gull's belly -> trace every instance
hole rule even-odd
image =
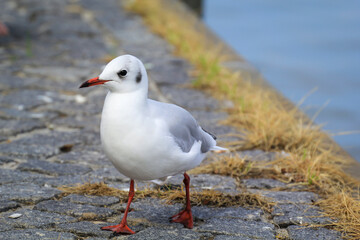
[[[159,134],[156,130],[149,128],[142,127],[135,130],[126,131],[116,131],[116,128],[107,129],[102,127],[101,138],[104,151],[107,156],[117,169],[121,173],[130,178],[140,180],[152,180],[175,174],[182,171],[182,165],[188,159],[173,142],[170,137],[163,134]]]

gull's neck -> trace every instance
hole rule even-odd
[[[130,116],[146,110],[147,106],[148,98],[147,93],[147,89],[139,89],[135,91],[122,93],[109,91],[106,97],[103,110],[103,114],[110,115],[124,115],[122,116],[128,115]]]
[[[101,134],[102,142],[106,141],[106,137],[117,135],[121,135],[124,136],[133,130],[135,125],[140,127],[146,117],[148,108],[147,107],[148,102],[147,97],[147,90],[146,92],[139,90],[135,91],[126,93],[120,93],[108,92],[104,104],[101,120]]]

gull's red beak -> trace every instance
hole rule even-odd
[[[95,77],[97,78],[93,78],[82,83],[79,88],[83,88],[92,86],[99,85],[103,84],[111,80],[100,80],[99,77]]]

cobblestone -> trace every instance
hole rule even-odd
[[[14,183],[27,182],[31,182],[35,180],[35,179],[42,178],[43,176],[39,174],[35,173],[31,173],[23,172],[15,170],[9,169],[4,169],[0,168],[0,185],[3,184]]]
[[[252,192],[257,193],[269,198],[278,203],[292,203],[292,204],[296,203],[303,204],[301,203],[311,204],[313,203],[319,198],[317,194],[310,192],[296,192],[280,191],[276,191],[256,190],[252,190]]]
[[[81,165],[69,164],[61,164],[44,161],[38,160],[32,160],[25,163],[21,163],[18,167],[17,169],[24,171],[29,171],[46,174],[55,176],[70,175],[82,175],[91,171],[92,169],[89,167]]]
[[[305,204],[279,204],[274,207],[273,213],[272,211],[273,219],[274,223],[282,227],[286,227],[290,225],[316,224],[325,224],[330,223],[330,218],[322,217],[322,213],[318,207]]]
[[[216,235],[214,239],[215,240],[252,240],[255,238],[251,238],[244,236],[237,236],[221,235]]]
[[[191,78],[188,73],[193,68],[187,61],[172,54],[174,48],[164,40],[149,31],[140,17],[125,11],[118,0],[99,1],[95,0],[62,1],[20,0],[6,0],[0,9],[1,21],[9,25],[10,35],[0,39],[0,239],[199,239],[275,239],[275,234],[286,231],[292,239],[340,239],[339,233],[325,228],[303,228],[296,225],[303,223],[323,224],[328,221],[312,203],[319,198],[315,193],[306,192],[280,191],[283,187],[287,189],[292,187],[279,181],[268,179],[245,179],[239,187],[237,180],[230,177],[206,174],[190,175],[192,188],[196,190],[212,189],[232,194],[241,192],[240,186],[273,199],[278,204],[271,214],[257,208],[229,207],[219,208],[204,206],[193,206],[194,229],[184,229],[181,224],[170,224],[168,218],[183,208],[183,204],[169,205],[156,198],[134,199],[127,221],[136,234],[131,236],[117,236],[109,232],[100,230],[100,226],[119,224],[125,205],[116,197],[77,195],[63,196],[57,187],[89,182],[107,182],[110,186],[125,190],[129,189],[129,179],[117,172],[102,152],[99,131],[100,117],[106,91],[101,88],[78,90],[80,83],[99,74],[102,67],[109,57],[129,53],[142,59],[148,69],[151,82],[149,95],[154,98],[176,103],[187,108],[205,129],[218,136],[220,142],[239,139],[223,135],[236,132],[233,128],[218,123],[227,117],[225,109],[233,103],[218,101],[204,93],[190,88]],[[250,161],[270,162],[279,154],[257,150],[237,152]],[[179,189],[183,176],[179,175],[170,179],[169,184]],[[136,181],[136,189],[155,188],[153,183]],[[8,217],[17,212],[22,215],[15,219]]]
[[[17,202],[13,201],[4,200],[0,200],[0,212],[4,212],[9,210],[12,209],[16,208],[20,206]]]
[[[165,86],[161,88],[161,90],[165,96],[178,105],[190,110],[194,110],[198,109],[205,110],[214,110],[218,108],[219,108],[219,103],[215,99],[211,98],[205,94],[195,90],[186,88],[174,87]]]
[[[52,156],[61,153],[61,147],[65,146],[69,146],[77,144],[81,142],[80,137],[77,132],[70,132],[55,131],[46,133],[36,134],[15,140],[8,143],[4,143],[0,144],[0,152],[7,155],[21,157],[44,158]]]
[[[37,229],[27,229],[23,230],[16,230],[0,232],[0,239],[13,240],[25,239],[30,240],[40,240],[38,239],[45,240],[52,240],[56,239],[67,240],[75,240],[78,238],[74,235],[69,233],[59,232],[49,231]]]
[[[0,165],[4,164],[8,164],[9,163],[14,162],[14,159],[9,157],[4,156],[0,156]]]
[[[170,225],[169,218],[170,217],[175,214],[180,210],[181,210],[182,206],[181,204],[171,205],[165,205],[164,202],[156,199],[143,199],[133,203],[131,206],[132,206],[134,210],[131,214],[134,218],[141,218],[145,219],[150,222],[165,225]],[[127,205],[123,204],[123,208]]]
[[[2,223],[1,225],[0,223],[0,232],[8,231],[12,229],[12,226],[11,225],[6,223]],[[1,232],[0,235],[1,237]]]
[[[86,204],[103,207],[113,205],[117,203],[119,203],[119,198],[115,197],[107,196],[87,196],[75,194],[73,194],[63,198],[64,201],[68,200],[73,203]]]
[[[38,106],[53,102],[53,101],[60,100],[57,94],[52,92],[48,92],[36,90],[23,90],[21,91],[17,91],[7,95],[0,95],[0,106],[14,108],[20,110],[28,110]]]
[[[39,112],[33,111],[28,111],[13,109],[0,107],[0,118],[7,119],[5,120],[17,119],[21,119],[19,120],[26,119],[51,119],[56,117],[58,115],[54,112],[46,111]]]
[[[99,178],[105,181],[121,181],[119,182],[129,181],[129,178],[125,176],[120,173],[113,167],[109,165],[109,167],[105,167],[94,171],[90,173],[89,172],[89,177],[93,178],[94,177]],[[124,184],[128,187],[129,184]],[[108,162],[107,160],[106,162]]]
[[[51,177],[46,177],[36,178],[33,182],[39,185],[44,186],[58,187],[66,185],[71,185],[82,184],[92,182],[90,183],[100,182],[103,180],[98,178],[93,177],[91,178],[87,176],[82,176],[77,175],[73,176],[69,176]]]
[[[83,164],[90,164],[103,165],[107,163],[111,164],[107,159],[103,153],[95,150],[93,149],[87,148],[89,149],[84,149],[78,150],[74,149],[70,152],[58,155],[54,158],[54,162],[60,163]],[[109,172],[109,171],[114,168],[105,168],[109,170],[108,171],[105,175],[109,175],[111,176],[115,174],[115,172]]]
[[[27,120],[13,120],[9,121],[1,120],[0,118],[0,134],[4,136],[12,136],[17,135],[17,134],[31,131],[35,129],[44,128],[45,124],[37,120],[31,120],[33,119]]]
[[[338,232],[324,228],[314,228],[302,227],[294,225],[292,225],[287,228],[287,229],[289,233],[290,239],[297,240],[307,240],[311,239],[324,240],[334,240],[341,239],[341,234]]]
[[[152,61],[152,65],[150,69],[150,77],[156,81],[159,85],[170,84],[185,84],[188,77],[188,72],[190,69],[190,67],[188,63],[182,59],[176,58],[172,57],[174,58],[166,59],[164,60],[160,58],[155,60],[156,61]],[[172,76],[173,77],[168,77],[168,76]],[[176,72],[176,74],[172,73]]]
[[[8,184],[0,186],[0,191],[1,193],[0,200],[6,200],[29,204],[34,204],[44,200],[47,200],[53,198],[62,192],[54,188],[42,187],[32,183],[18,183],[16,184]]]
[[[195,189],[199,191],[204,190],[215,190],[230,193],[237,193],[237,185],[235,179],[231,177],[223,176],[219,176],[207,174],[197,174],[199,175],[194,175],[191,179],[191,180],[190,184],[195,187]],[[180,174],[169,179],[167,183],[172,184],[179,184],[183,181],[183,176],[184,175]]]
[[[15,219],[9,218],[9,214],[10,215],[14,213],[9,213],[5,214],[0,218],[0,222],[10,224],[14,227],[19,228],[36,228],[53,227],[61,223],[71,222],[75,222],[76,218],[70,216],[62,215],[55,213],[51,213],[34,210],[26,209],[14,212],[22,215],[20,217]]]
[[[84,219],[92,220],[93,219],[99,220],[103,220],[111,216],[116,212],[108,208],[98,207],[92,205],[84,204],[77,204],[66,201],[62,201],[50,200],[48,201],[44,201],[37,204],[34,209],[42,211],[54,212],[56,213],[65,214]]]
[[[84,221],[80,221],[82,222],[70,223],[64,223],[56,225],[56,230],[61,231],[70,232],[84,237],[87,236],[95,236],[99,237],[108,238],[112,235],[112,233],[107,231],[103,231],[99,228],[108,225],[108,224],[101,223],[103,224],[93,224],[95,223]]]
[[[258,179],[245,179],[241,181],[247,188],[260,189],[270,189],[274,188],[285,187],[286,185],[286,184],[277,180],[260,178]]]
[[[199,231],[215,233],[216,234],[233,234],[238,236],[261,239],[275,239],[275,229],[274,225],[267,223],[255,221],[244,221],[240,219],[218,218],[212,218],[204,223],[204,224],[198,227]]]
[[[130,236],[124,239],[134,240],[136,239],[143,240],[151,240],[166,239],[181,240],[186,239],[191,240],[206,239],[206,234],[202,233],[199,233],[188,229],[184,229],[174,228],[166,229],[154,227],[151,227],[139,232],[135,235]]]
[[[263,211],[259,209],[247,209],[240,207],[235,207],[217,208],[201,206],[195,206],[192,208],[194,216],[202,220],[207,220],[207,219],[220,217],[221,218],[232,218],[241,219],[245,221],[261,221],[262,219]]]

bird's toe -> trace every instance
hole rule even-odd
[[[109,226],[101,227],[101,230],[111,231],[115,233],[122,234],[135,234],[135,232],[130,229],[127,225],[117,224],[119,225]]]

